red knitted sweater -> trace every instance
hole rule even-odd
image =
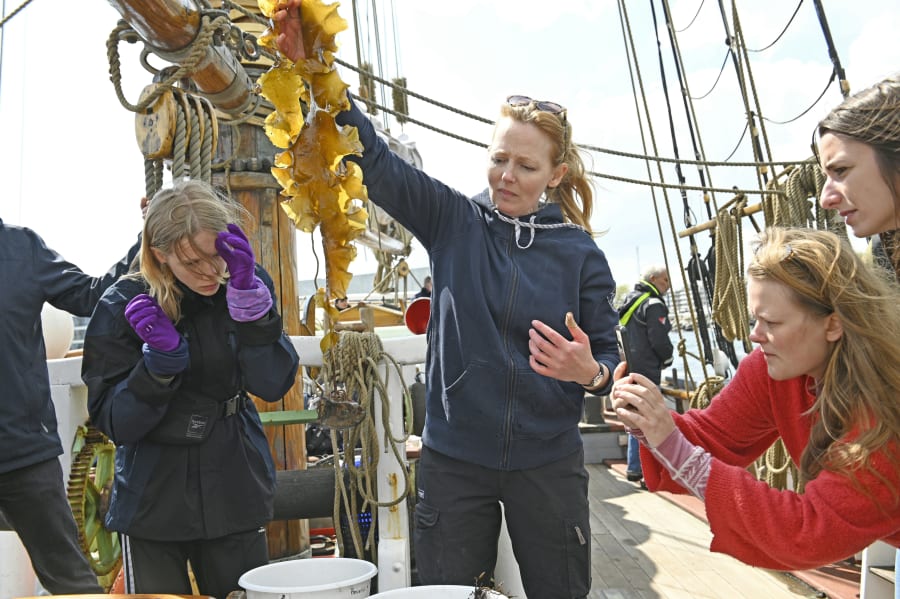
[[[825,470],[806,484],[804,494],[777,490],[756,479],[745,469],[781,436],[794,462],[798,463],[809,437],[812,419],[806,412],[813,405],[812,380],[805,376],[778,382],[768,376],[764,356],[757,348],[742,361],[733,379],[704,410],[691,410],[683,415],[673,414],[676,424],[690,441],[707,449],[713,457],[705,498],[705,509],[713,536],[710,551],[726,553],[748,564],[772,569],[789,570],[811,569],[847,558],[879,539],[900,547],[900,469],[882,453],[874,455],[872,463],[878,473],[893,485],[894,493],[879,477],[868,471],[859,471],[855,477],[869,492],[869,497],[847,476]],[[686,493],[643,446],[641,454],[644,477],[649,489]]]

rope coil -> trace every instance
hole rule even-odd
[[[377,545],[374,541],[377,519],[377,508],[398,505],[411,494],[412,483],[408,470],[403,468],[404,479],[399,496],[391,501],[379,501],[377,495],[377,469],[381,454],[390,451],[400,464],[405,464],[405,457],[400,455],[396,444],[404,444],[413,430],[411,418],[407,418],[403,436],[395,437],[390,424],[387,382],[387,368],[393,368],[402,381],[402,368],[383,348],[380,338],[374,333],[344,332],[339,333],[339,342],[325,352],[322,375],[329,388],[342,387],[350,400],[356,400],[364,408],[366,416],[360,424],[343,430],[344,460],[335,460],[335,502],[333,516],[336,529],[341,527],[341,512],[348,515],[347,522],[357,556],[363,556],[366,549],[370,552],[373,560],[377,560]],[[362,539],[358,515],[367,509],[371,511],[371,524],[366,538]],[[385,433],[384,446],[378,447],[376,421],[379,416]],[[403,385],[403,398],[406,414],[412,414],[411,396]],[[331,429],[332,455],[340,455],[336,430]],[[345,554],[342,535],[339,531],[337,537],[341,553]],[[349,485],[345,484],[342,467],[348,469]],[[374,402],[377,392],[381,409],[379,415]],[[359,467],[353,454],[359,445]]]

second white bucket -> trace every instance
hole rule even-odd
[[[472,586],[438,585],[430,585],[397,589],[381,592],[371,596],[371,599],[472,599],[476,596],[476,589]],[[486,599],[508,599],[506,595],[493,591],[486,591],[482,596]]]
[[[355,599],[369,597],[371,580],[377,572],[377,567],[368,561],[348,558],[329,558],[327,559],[300,559],[264,565],[244,573],[239,580],[239,584],[246,592],[247,599]]]

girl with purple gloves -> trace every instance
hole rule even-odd
[[[105,526],[121,533],[127,593],[193,594],[186,563],[190,563],[200,594],[221,597],[238,588],[239,575],[268,561],[265,524],[272,518],[276,471],[258,414],[248,392],[270,403],[280,400],[294,382],[299,360],[275,307],[272,279],[256,262],[251,245],[237,223],[244,209],[203,182],[185,181],[158,192],[149,205],[144,224],[140,272],[122,278],[102,296],[86,331],[82,375],[88,389],[91,422],[116,443],[116,474]]]

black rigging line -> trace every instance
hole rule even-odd
[[[793,118],[786,121],[777,121],[764,117],[762,118],[767,122],[779,125],[786,125],[799,119],[805,115],[820,102],[836,78],[836,72],[833,70],[831,75],[825,87],[815,101],[806,109],[798,115]]]
[[[756,113],[749,104],[750,98],[747,87],[747,82],[744,78],[744,71],[741,66],[741,58],[738,52],[732,51],[731,55],[736,77],[740,90],[747,118],[748,128],[751,134],[751,144],[755,160],[764,161],[764,157],[755,122]],[[737,24],[735,34],[730,30],[723,0],[718,0],[720,14],[730,47],[734,50],[738,48],[739,42],[738,38],[739,28]],[[760,171],[759,176],[762,180],[761,185],[768,184],[768,177],[765,171]],[[752,87],[752,77],[749,73],[749,64],[747,64],[748,78]],[[737,23],[737,14],[735,9],[734,18]]]
[[[794,20],[799,11],[799,10],[803,3],[803,0],[800,0],[792,15],[787,23],[784,28],[774,41],[764,47],[760,49],[747,49],[748,52],[759,53],[769,49],[777,43],[782,37],[786,32]]]
[[[829,55],[834,66],[835,73],[839,81],[843,97],[846,98],[849,96],[849,87],[844,70],[840,62],[822,5],[820,0],[813,0],[818,18],[825,37]]]
[[[736,145],[732,151],[728,156],[725,161],[728,161],[738,150],[749,128],[749,123],[745,122],[744,128],[742,133]]]
[[[696,12],[693,17],[687,25],[682,29],[676,31],[676,33],[682,33],[688,29],[692,26],[699,15],[703,7],[705,0],[701,0],[700,4]]]
[[[675,66],[677,79],[681,90],[681,97],[689,134],[695,159],[700,160],[701,156],[697,136],[696,125],[693,121],[687,93],[688,88],[679,53],[669,8],[668,2],[663,0],[662,4],[673,55],[673,61]],[[706,187],[705,173],[701,167],[697,169],[701,187]],[[712,211],[709,201],[704,202],[708,218],[712,219]],[[655,24],[656,18],[654,9],[653,14]],[[687,203],[686,194],[683,199]]]
[[[690,234],[689,241],[691,256],[688,268],[694,304],[697,308],[697,316],[699,329],[698,334],[702,348],[702,354],[707,362],[713,362],[712,342],[709,336],[709,327],[696,283],[699,278],[703,278],[705,287],[709,287],[709,277],[700,258],[695,236]],[[682,99],[695,156],[699,161],[700,155],[687,97],[687,87],[679,59],[672,21],[666,0],[661,1],[664,12],[678,80],[682,90]],[[661,48],[657,34],[657,42],[661,74],[673,139],[673,147],[676,157],[678,157],[677,144],[675,140],[672,111],[669,101]],[[691,228],[689,204],[685,189],[681,188],[681,195],[684,206],[686,228]],[[658,26],[654,0],[650,0],[651,12],[653,18],[654,30],[658,32]],[[680,166],[676,165],[679,181],[683,186],[685,181]],[[706,187],[705,177],[702,169],[698,169],[702,187]],[[712,219],[710,203],[704,202],[708,217]]]
[[[674,156],[679,159],[680,154],[678,149],[678,145],[667,81],[658,30],[658,25],[655,7],[653,0],[650,3],[658,52],[658,59],[661,78],[661,83],[667,109],[669,129]],[[685,210],[684,218],[686,228],[690,228],[693,224],[690,220],[690,214],[687,195],[683,188],[680,192]],[[684,185],[686,181],[682,171],[680,163],[676,163],[675,167],[678,183],[680,185]]]
[[[754,168],[765,165],[791,166],[805,164],[807,160],[756,162],[711,162],[704,160],[695,160],[679,158],[672,158],[655,155],[645,155],[606,148],[583,143],[575,143],[577,147],[585,150],[627,158],[685,165],[741,167]],[[415,92],[407,88],[381,78],[373,74],[369,74],[375,81],[389,87],[399,89],[410,96],[446,110],[482,123],[492,125],[494,121],[456,108]],[[445,136],[479,147],[486,148],[487,144],[457,135],[440,128],[416,119],[411,119],[411,122]],[[390,108],[373,101],[373,106],[379,110],[395,116],[399,114]],[[358,67],[335,58],[336,62],[354,71],[362,71]],[[613,176],[600,173],[589,173],[604,178],[617,179]],[[655,184],[663,187],[674,188],[678,185],[665,185]],[[351,94],[362,102],[367,102],[360,96]],[[693,188],[688,186],[687,188],[701,190],[706,188],[702,187]],[[749,189],[746,193],[752,193]]]
[[[682,101],[696,159],[701,159],[701,149],[698,137],[698,132],[690,102],[686,75],[684,71],[667,0],[662,0],[670,42],[679,83],[682,91]],[[709,307],[713,304],[712,294],[715,285],[713,245],[706,260],[700,258],[694,237],[692,234],[690,240],[694,275],[693,280],[702,280]],[[707,362],[714,362],[712,343],[709,334],[710,327],[705,323],[705,316],[695,283],[691,285],[699,315],[700,337]],[[729,358],[733,366],[737,367],[738,361],[733,345],[724,336],[718,323],[713,319],[711,326],[716,344]],[[702,187],[706,187],[706,172],[701,168],[697,168]],[[711,206],[705,194],[704,202],[709,218],[713,219]],[[715,233],[711,233],[711,239],[715,240]]]
[[[384,85],[401,90],[405,94],[424,101],[449,111],[486,124],[492,125],[495,121],[463,111],[454,107],[416,93],[403,86],[397,85],[380,77],[371,73],[365,73],[375,81]],[[364,72],[360,68],[335,57],[334,60],[337,64],[359,73]]]
[[[395,117],[403,117],[409,122],[452,138],[469,144],[483,148],[487,148],[488,144],[467,138],[436,127],[422,121],[413,118],[408,115],[400,113],[376,102],[372,101],[370,103],[375,107]],[[360,95],[350,92],[350,96],[359,101],[364,103],[368,101]]]
[[[699,96],[691,96],[691,100],[699,100],[703,99],[709,95],[715,89],[718,84],[723,73],[729,57],[732,51],[730,47],[726,50],[726,54],[715,81],[710,89],[705,93]]]

